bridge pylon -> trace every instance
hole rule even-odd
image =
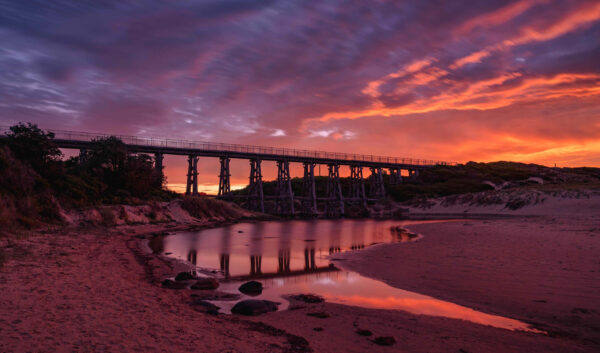
[[[285,160],[277,161],[278,174],[277,183],[277,191],[275,206],[276,204],[276,213],[280,215],[287,215],[292,216],[295,214],[294,203],[294,197],[292,189],[291,180],[289,169],[289,161]]]
[[[314,170],[315,168],[315,163],[306,162],[302,164],[304,168],[303,185],[303,194],[304,198],[302,199],[303,213],[308,216],[317,216],[318,214],[316,193],[315,178]]]
[[[164,157],[163,153],[159,152],[155,153],[154,162],[155,171],[156,175],[156,184],[162,186],[164,181],[164,172],[163,174],[164,167],[163,165]]]
[[[364,183],[363,172],[363,167],[359,165],[351,165],[350,168],[351,173],[350,176],[350,193],[349,198],[355,201],[359,201],[366,208],[366,196]]]
[[[230,176],[231,176],[229,167],[230,163],[230,158],[226,157],[220,157],[220,169],[219,182],[218,197],[225,198],[229,198],[231,190],[230,183]]]
[[[191,195],[189,194],[198,195],[198,173],[197,169],[198,163],[198,156],[194,155],[188,155],[188,168],[186,188],[186,195]]]
[[[383,179],[383,172],[382,168],[376,167],[371,167],[370,186],[370,197],[376,199],[381,199],[385,197],[385,191]]]
[[[390,184],[393,185],[397,185],[402,183],[401,169],[399,168],[389,168],[390,174]]]
[[[419,170],[417,169],[409,169],[409,178],[412,179],[416,179],[419,175]]]
[[[264,213],[264,196],[262,179],[261,164],[261,160],[257,158],[250,160],[250,169],[248,202],[248,208],[251,210],[262,212]]]
[[[327,184],[327,194],[325,204],[325,214],[329,217],[339,217],[344,215],[344,203],[342,191],[339,174],[339,164],[328,164],[328,172],[329,172]]]

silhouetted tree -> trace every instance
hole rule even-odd
[[[46,132],[39,128],[36,124],[28,123],[20,123],[10,127],[10,131],[7,135],[6,143],[13,153],[19,160],[29,163],[34,170],[41,174],[45,174],[48,164],[59,160],[62,154],[58,147],[53,143],[54,134],[51,132]]]
[[[88,151],[88,157],[86,161],[88,168],[95,169],[100,168],[107,171],[117,173],[123,170],[127,161],[128,153],[126,145],[121,140],[111,135],[110,137],[99,139],[92,141],[92,146],[90,151]]]
[[[151,157],[145,154],[138,155],[132,156],[128,158],[124,180],[124,188],[134,196],[141,197],[148,195],[154,189],[160,190],[160,185],[157,189],[155,186],[155,178],[154,174],[153,161]]]

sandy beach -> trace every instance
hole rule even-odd
[[[36,235],[20,240],[17,246],[21,255],[19,261],[10,261],[1,268],[0,276],[0,352],[121,352],[126,351],[189,352],[196,351],[219,352],[275,352],[294,351],[285,335],[256,326],[241,323],[230,317],[216,317],[197,312],[190,305],[189,293],[162,289],[150,280],[143,265],[127,245],[132,235],[91,231],[80,234]]]
[[[385,282],[393,286],[438,298],[486,312],[525,321],[549,334],[524,333],[494,328],[460,320],[412,314],[396,310],[368,309],[328,303],[293,303],[293,309],[250,318],[227,315],[208,315],[192,305],[191,292],[162,289],[158,284],[159,277],[177,271],[169,261],[143,253],[142,234],[166,230],[165,225],[123,226],[110,229],[79,229],[70,231],[31,234],[12,241],[10,245],[12,256],[0,270],[0,351],[12,352],[123,351],[290,352],[375,351],[448,352],[594,352],[600,348],[600,289],[600,264],[596,255],[600,252],[600,216],[544,216],[460,221],[410,226],[425,237],[415,242],[371,246],[364,250],[334,255],[336,265]],[[372,341],[378,336],[392,336],[397,342],[391,346],[378,346]],[[360,329],[369,330],[374,334],[367,338],[356,333]],[[321,319],[307,314],[324,311],[327,317]]]

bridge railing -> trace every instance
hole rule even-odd
[[[185,149],[207,151],[214,151],[235,152],[253,154],[264,154],[282,156],[336,160],[355,161],[395,164],[420,165],[426,166],[437,165],[455,165],[456,163],[442,161],[395,157],[343,153],[297,149],[274,147],[270,147],[251,145],[193,141],[163,138],[143,137],[124,135],[106,134],[79,132],[60,130],[45,130],[55,134],[55,139],[88,142],[103,138],[107,138],[113,136],[118,138],[128,145],[139,146],[145,146],[180,149]],[[0,127],[0,136],[9,132],[9,127]]]

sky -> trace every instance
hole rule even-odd
[[[509,160],[563,166],[600,166],[600,1],[503,0],[493,1],[287,1],[107,0],[40,1],[0,0],[0,126],[29,121],[45,128],[347,152],[451,161],[456,162]],[[185,182],[185,157],[168,157],[165,166],[170,186],[177,187]],[[202,158],[200,179],[208,191],[217,183],[218,160]],[[249,167],[247,161],[232,161],[233,185],[245,185]],[[275,164],[265,166],[265,177],[275,176]]]

